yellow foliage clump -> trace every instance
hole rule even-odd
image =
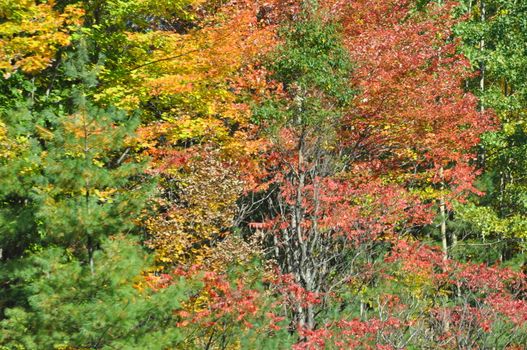
[[[233,224],[236,214],[236,201],[241,194],[243,185],[234,171],[221,161],[210,156],[189,160],[186,166],[173,168],[173,171],[165,171],[162,177],[161,187],[164,192],[158,203],[158,214],[146,220],[146,227],[150,236],[148,246],[156,250],[158,261],[165,265],[182,265],[202,264],[212,254],[214,246],[228,235]]]
[[[26,139],[11,140],[8,135],[6,126],[0,120],[0,161],[5,160],[13,159],[20,153],[27,141]]]
[[[14,71],[19,69],[26,73],[35,74],[45,69],[52,63],[59,48],[70,44],[71,33],[80,23],[84,12],[80,7],[73,5],[66,6],[63,12],[59,12],[54,9],[54,0],[43,3],[33,0],[1,0],[0,5],[0,69],[4,71],[7,78]]]

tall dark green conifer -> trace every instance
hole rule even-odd
[[[6,223],[0,231],[5,257],[12,258],[32,247],[53,244],[70,248],[93,265],[93,253],[102,237],[129,231],[145,202],[151,183],[143,174],[143,166],[131,154],[131,141],[139,120],[111,107],[104,108],[93,103],[89,98],[90,91],[96,86],[95,70],[88,66],[88,59],[84,44],[80,41],[76,51],[70,55],[64,69],[70,99],[54,107],[43,110],[28,102],[24,109],[6,114],[7,139],[22,140],[27,154],[9,159],[5,158],[0,165],[0,170],[5,182],[1,193],[0,222]]]
[[[0,321],[0,349],[148,349],[164,349],[171,348],[183,340],[182,330],[177,328],[177,317],[174,312],[188,297],[186,292],[196,286],[188,283],[179,283],[158,291],[138,286],[139,276],[149,267],[140,246],[129,239],[120,236],[102,242],[101,248],[93,254],[98,262],[96,271],[92,273],[89,267],[77,258],[72,257],[62,248],[48,248],[6,266],[0,273],[1,278],[10,282],[9,296],[17,303],[3,310],[4,316]]]
[[[137,119],[111,107],[102,107],[91,101],[89,95],[96,86],[95,72],[89,65],[83,42],[79,42],[63,67],[64,77],[59,85],[69,87],[60,93],[69,98],[51,108],[41,108],[32,101],[19,101],[20,110],[5,113],[0,124],[0,145],[5,146],[0,153],[0,247],[3,253],[0,269],[0,349],[105,348],[144,348],[163,349],[181,340],[173,312],[185,298],[179,285],[175,285],[156,293],[148,288],[139,288],[141,276],[149,266],[141,247],[125,235],[134,231],[134,223],[147,199],[153,182],[144,172],[144,168],[132,151],[133,133],[138,124]]]

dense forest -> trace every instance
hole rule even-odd
[[[523,0],[127,0],[0,0],[0,321],[0,349],[460,349],[527,349],[527,2]]]

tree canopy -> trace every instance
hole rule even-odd
[[[521,349],[527,347],[527,271],[525,259],[527,217],[526,138],[527,82],[527,3],[511,0],[424,1],[420,0],[70,0],[66,1],[0,0],[0,333],[0,349]]]

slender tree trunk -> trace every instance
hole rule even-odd
[[[448,241],[447,237],[446,220],[446,207],[445,203],[444,198],[445,197],[441,196],[439,205],[440,213],[440,220],[441,218],[440,228],[442,243],[443,258],[445,261],[448,257]]]
[[[456,247],[458,243],[458,237],[456,232],[452,231],[451,234],[452,241],[451,244],[451,251],[453,251]]]
[[[448,244],[448,239],[446,223],[447,219],[447,213],[445,197],[443,193],[442,193],[439,200],[440,221],[440,230],[442,243],[443,259],[445,262],[448,258],[449,253]],[[443,328],[445,333],[448,333],[450,330],[450,320],[447,312],[445,311],[443,315]],[[441,182],[441,191],[444,191],[445,187],[444,176],[444,170],[442,166],[439,170],[439,174]]]
[[[91,236],[88,236],[88,244],[87,242],[88,248],[88,255],[89,263],[91,274],[93,274],[95,273],[94,268],[94,251],[93,242]]]
[[[90,159],[89,157],[89,153],[88,136],[89,138],[88,124],[86,119],[88,114],[83,105],[82,109],[83,123],[83,127],[84,149],[83,149],[86,168],[88,168]],[[91,273],[94,274],[94,243],[93,238],[91,233],[85,228],[84,234],[86,235],[87,243],[88,259]],[[85,178],[85,205],[86,217],[89,217],[90,207],[90,194],[91,186],[89,178]]]
[[[485,89],[485,81],[486,69],[485,62],[482,58],[480,61],[480,90],[482,94],[484,93]],[[485,2],[484,0],[480,0],[480,21],[484,24],[486,20],[486,7]],[[485,48],[485,40],[482,36],[482,38],[480,41],[480,52],[482,56]],[[484,110],[484,106],[482,102],[479,109],[483,112]]]
[[[442,244],[443,258],[445,261],[448,257],[448,244],[447,233],[446,222],[447,218],[446,207],[445,199],[442,193],[439,199],[440,225],[440,229]],[[443,167],[441,167],[439,171],[439,175],[441,180],[441,190],[444,190],[444,182]]]

